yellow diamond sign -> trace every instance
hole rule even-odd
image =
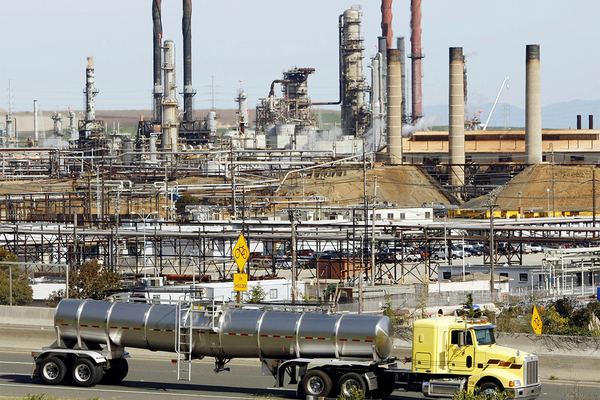
[[[531,324],[536,334],[541,334],[542,332],[542,321],[536,307],[534,306],[532,319]]]
[[[249,260],[250,252],[243,234],[241,234],[238,239],[237,242],[232,251],[232,254],[238,266],[240,274],[244,271],[244,265]]]

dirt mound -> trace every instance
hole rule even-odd
[[[521,204],[525,212],[547,212],[548,208],[553,209],[558,213],[571,212],[591,212],[593,207],[593,167],[587,166],[569,166],[542,164],[528,167],[506,184],[493,192],[498,193],[493,202],[499,205],[499,209],[506,210],[517,210]],[[472,200],[462,205],[461,209],[481,209],[491,196],[487,195]],[[598,182],[596,190],[600,189],[600,182]],[[600,179],[600,174],[597,174],[596,179]],[[597,201],[597,206],[600,206],[600,202]]]

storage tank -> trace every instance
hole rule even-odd
[[[269,358],[282,359],[305,358],[334,358],[346,360],[385,360],[391,352],[393,331],[390,319],[384,316],[349,314],[327,314],[302,310],[276,310],[261,307],[223,308],[218,311],[196,304],[192,312],[185,306],[128,302],[116,302],[74,299],[64,299],[58,305],[55,315],[55,324],[60,340],[73,343],[80,340],[89,344],[105,344],[109,340],[118,346],[175,352],[178,329],[191,328],[192,356],[211,356],[225,358]]]

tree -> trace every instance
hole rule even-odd
[[[261,302],[266,298],[267,294],[263,287],[258,283],[252,287],[249,292],[249,298],[247,302],[250,303],[257,303]]]
[[[185,193],[179,197],[175,204],[176,210],[178,214],[181,214],[185,212],[185,209],[187,205],[196,205],[200,203],[200,200],[191,194]]]
[[[69,276],[69,298],[103,300],[106,296],[106,291],[113,290],[121,288],[120,278],[119,274],[110,271],[104,270],[102,266],[98,264],[96,260],[82,264],[80,268]],[[46,303],[50,306],[55,306],[57,303],[57,297],[65,297],[65,291],[61,290],[52,294]]]
[[[17,262],[18,260],[17,256],[3,248],[0,248],[0,304],[4,305],[8,305],[11,303],[10,298],[10,277],[12,271],[12,305],[30,305],[33,301],[33,291],[29,284],[28,275],[21,271],[18,265],[6,264],[2,264],[2,261],[9,262]]]
[[[473,294],[469,291],[466,295],[467,297],[466,302],[462,304],[464,306],[463,310],[459,310],[459,315],[465,315],[469,318],[477,318],[481,317],[482,312],[478,309],[475,309],[473,303]]]

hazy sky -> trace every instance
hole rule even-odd
[[[577,99],[588,100],[600,99],[600,1],[596,0],[463,0],[422,0],[423,82],[423,105],[447,104],[448,94],[448,47],[460,46],[467,56],[469,99],[472,105],[493,101],[505,76],[510,78],[510,86],[501,100],[523,108],[525,99],[525,45],[541,44],[542,105]],[[26,1],[0,0],[0,108],[8,109],[8,81],[12,83],[13,107],[16,111],[31,111],[33,99],[38,99],[40,108],[46,110],[82,108],[87,56],[94,56],[98,109],[151,109],[152,73],[152,37],[151,0],[32,0]],[[210,108],[211,75],[215,79],[217,108],[235,108],[234,98],[240,83],[249,95],[249,106],[254,108],[257,98],[268,95],[270,81],[281,78],[283,70],[294,66],[315,68],[317,72],[309,78],[309,96],[315,101],[337,101],[338,65],[338,16],[353,5],[360,4],[363,14],[362,32],[365,50],[364,73],[369,76],[368,61],[376,50],[377,36],[381,35],[380,0],[227,0],[193,0],[192,25],[193,57],[193,83],[196,89],[195,109]],[[162,0],[163,38],[176,41],[178,92],[182,89],[182,0]],[[410,49],[410,0],[393,0],[393,28],[395,36],[406,36],[406,49]]]

